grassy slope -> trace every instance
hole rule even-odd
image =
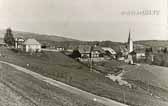
[[[63,82],[79,88],[95,94],[110,98],[118,101],[125,102],[132,105],[137,106],[165,106],[164,102],[160,99],[155,98],[151,96],[150,95],[149,93],[144,90],[140,88],[134,89],[130,89],[126,87],[122,86],[120,86],[116,83],[106,78],[102,75],[97,73],[91,72],[90,72],[88,68],[69,58],[60,53],[52,53],[50,52],[39,55],[34,56],[17,53],[12,52],[6,49],[1,49],[1,53],[7,57],[0,57],[0,60],[2,60],[10,62],[30,69],[33,71],[52,78]],[[28,68],[26,64],[31,64]]]
[[[158,96],[164,96],[164,100],[166,96],[167,100],[168,100],[168,68],[166,67],[161,67],[152,65],[142,64],[140,66],[136,65],[126,65],[128,64],[118,62],[114,60],[110,61],[109,61],[101,63],[96,64],[99,69],[101,70],[105,70],[106,71],[101,71],[106,74],[109,73],[113,73],[114,75],[114,71],[118,73],[119,70],[123,69],[127,72],[124,74],[124,78],[134,85],[143,89],[147,91],[149,90],[151,90],[150,93],[152,92],[156,94]],[[116,70],[117,68],[118,70],[118,71]],[[150,86],[150,89],[149,88]]]
[[[124,76],[124,78],[130,82],[135,84],[135,85],[140,87],[158,97],[160,97],[165,100],[168,100],[168,77],[167,79],[168,72],[168,68],[166,67],[164,67],[154,66],[150,65],[143,64],[139,66],[123,66],[124,69],[128,71],[127,72]]]
[[[38,80],[30,75],[24,73],[17,70],[12,67],[3,64],[3,65],[0,71],[1,75],[1,81],[7,85],[7,87],[11,88],[12,91],[17,91],[15,92],[19,95],[20,99],[21,97],[25,99],[29,103],[34,105],[32,106],[96,106],[105,106],[82,97],[78,95],[74,94],[53,86],[42,81]],[[9,97],[8,102],[8,103],[13,102]],[[20,105],[16,105],[18,106],[24,106],[24,104]],[[1,95],[0,96],[0,98],[3,98]],[[11,105],[14,106],[16,106],[15,105]],[[31,106],[33,105],[28,105]],[[7,92],[6,94],[8,94]],[[1,101],[0,103],[2,103]],[[24,101],[23,103],[25,103]],[[26,106],[28,106],[27,104]]]
[[[153,66],[151,65],[141,64],[143,65],[130,67],[125,67],[126,70],[129,70],[126,74],[125,76],[131,79],[138,80],[140,80],[144,82],[150,82],[148,83],[154,86],[160,87],[164,89],[168,90],[168,68],[166,67]]]
[[[0,106],[35,106],[35,105],[26,99],[19,95],[7,86],[4,84],[0,82]]]

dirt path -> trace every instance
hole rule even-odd
[[[8,65],[20,71],[21,72],[25,73],[23,74],[27,74],[31,76],[32,76],[38,80],[49,84],[53,86],[57,87],[64,90],[76,95],[77,95],[83,98],[94,102],[97,103],[103,104],[107,106],[127,106],[124,104],[122,104],[118,102],[102,97],[94,95],[94,94],[89,93],[85,91],[83,91],[79,89],[68,85],[58,81],[48,78],[37,73],[31,71],[22,67],[9,63],[1,61],[0,62],[0,63]],[[65,105],[68,106],[72,106],[70,105]],[[81,105],[77,105],[75,106],[79,106]],[[16,85],[19,86],[21,85]]]

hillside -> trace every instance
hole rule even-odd
[[[145,46],[146,47],[168,47],[168,40],[143,40],[139,41],[135,41],[135,44],[140,44]]]
[[[17,37],[21,36],[25,38],[34,38],[38,40],[43,43],[47,43],[55,45],[64,46],[66,45],[71,46],[82,44],[88,44],[93,45],[99,43],[100,46],[104,46],[111,47],[115,50],[118,51],[120,47],[125,47],[125,43],[121,42],[114,42],[110,40],[108,41],[82,41],[70,38],[63,37],[54,35],[41,34],[28,32],[17,31],[13,31],[14,36]],[[166,40],[140,40],[138,41],[134,41],[134,44],[135,48],[139,48],[154,47],[168,47],[168,41]],[[3,38],[5,31],[6,30],[0,30],[0,37]],[[64,42],[62,43],[59,42]]]
[[[138,66],[134,65],[135,66],[123,66],[124,69],[128,71],[127,72],[124,76],[126,76],[124,77],[135,81],[141,81],[145,83],[147,83],[154,86],[159,87],[163,89],[168,90],[168,77],[167,79],[168,71],[167,72],[168,68],[166,67],[157,66],[153,65],[142,64]]]
[[[46,41],[53,42],[51,41],[55,42],[56,40],[56,42],[69,41],[77,41],[77,40],[69,38],[62,37],[53,35],[41,34],[35,33],[25,32],[17,31],[13,31],[14,36],[17,37],[21,37],[19,36],[26,38],[34,38],[40,41]],[[3,37],[5,33],[5,31],[4,30],[0,30],[0,35],[3,39]]]
[[[104,76],[104,74],[92,72],[90,72],[89,68],[82,64],[81,64],[70,58],[61,53],[49,52],[45,52],[33,55],[29,54],[25,54],[20,52],[12,51],[6,48],[1,48],[1,52],[2,56],[1,55],[0,60],[9,62],[29,69],[40,74],[65,83],[78,88],[92,93],[101,96],[108,98],[128,104],[132,105],[133,106],[166,106],[167,99],[163,99],[161,98],[159,99],[155,97],[150,95],[146,90],[138,86],[134,89],[129,88],[125,86],[120,85],[116,82],[114,82]],[[163,97],[167,97],[167,92],[163,90]],[[157,92],[158,90],[153,90]],[[115,63],[119,65],[121,64]],[[28,66],[26,65],[29,64]]]

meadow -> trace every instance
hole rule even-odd
[[[55,52],[44,52],[35,54],[31,54],[14,51],[10,50],[6,48],[0,48],[2,56],[1,55],[0,60],[9,62],[26,68],[43,75],[62,82],[81,89],[92,93],[101,96],[105,97],[124,103],[128,104],[132,106],[164,106],[167,104],[167,100],[162,98],[158,98],[154,96],[151,96],[151,93],[147,91],[147,90],[140,86],[137,86],[136,81],[135,81],[131,80],[134,78],[129,77],[130,82],[132,81],[132,83],[136,86],[134,90],[128,87],[119,85],[118,84],[117,82],[114,82],[107,78],[106,78],[104,74],[100,73],[91,72],[88,67],[68,57],[61,53]],[[156,87],[157,89],[153,90],[157,92],[161,89],[157,87]],[[117,63],[120,67],[125,65],[118,63]],[[113,65],[114,62],[108,63],[109,64]],[[162,96],[164,97],[168,95],[167,94]],[[164,91],[165,94],[168,91]],[[144,82],[140,80],[140,82],[142,82],[143,83]],[[131,67],[133,66],[129,66],[127,67]]]

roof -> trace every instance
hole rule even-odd
[[[23,43],[26,45],[42,45],[35,39],[28,39]]]
[[[120,45],[120,52],[128,52],[128,49],[125,47],[121,47]]]
[[[108,51],[112,54],[116,54],[116,53],[112,48],[108,47],[103,47],[101,48],[105,51]]]
[[[82,53],[90,53],[91,51],[91,46],[87,45],[79,45],[78,48],[79,52]]]
[[[138,54],[134,51],[133,51],[128,54],[134,55]]]
[[[134,55],[137,54],[144,54],[145,52],[146,51],[142,49],[139,49],[135,50],[128,54]]]
[[[15,37],[15,41],[22,42],[26,41],[21,37],[17,37],[16,39]]]
[[[136,49],[135,52],[138,53],[145,53],[145,49]]]
[[[105,51],[101,48],[103,47],[97,46],[93,46],[92,49],[92,51],[99,51],[101,53],[105,53]]]
[[[91,53],[91,51],[97,51],[101,53],[105,53],[105,50],[101,49],[103,48],[99,46],[95,46],[85,45],[79,45],[78,48],[79,52],[82,53]]]

